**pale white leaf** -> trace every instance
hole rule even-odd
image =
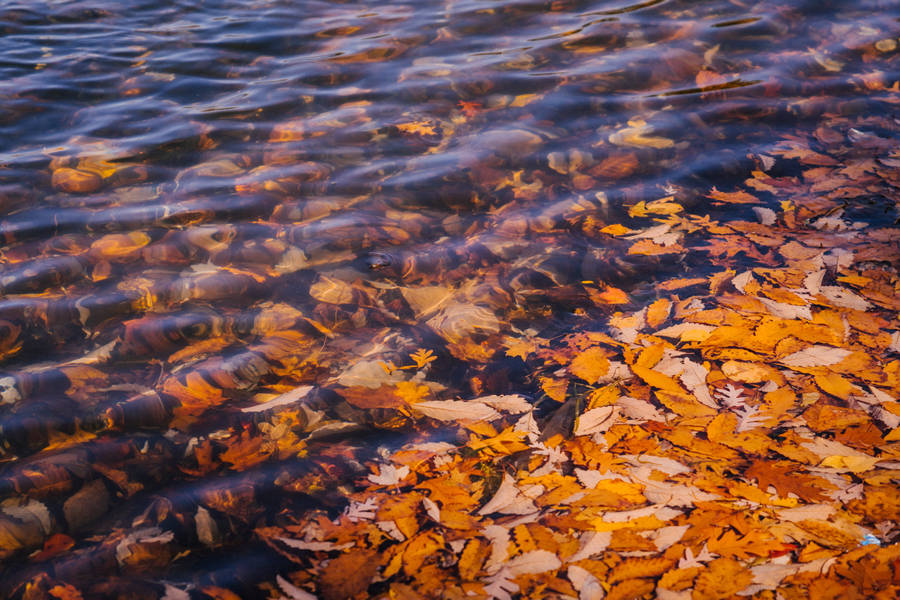
[[[780,362],[790,367],[806,367],[829,366],[838,363],[852,353],[846,349],[817,344],[788,355],[779,360]]]
[[[659,412],[655,406],[646,401],[624,396],[618,399],[616,404],[621,410],[624,417],[631,419],[650,421],[665,422],[665,417]]]
[[[897,353],[900,353],[900,331],[894,331],[891,337],[891,343],[888,348],[890,350]]]
[[[732,278],[731,282],[736,289],[742,293],[746,293],[745,288],[751,281],[755,281],[751,271],[748,270]],[[774,221],[774,212],[773,214],[773,223]]]
[[[874,418],[890,429],[896,429],[900,424],[900,416],[894,414],[878,406],[872,408],[870,412],[873,418]]]
[[[579,593],[579,600],[602,600],[605,596],[605,591],[597,578],[591,573],[585,569],[576,565],[568,566],[567,575],[573,586]]]
[[[630,465],[640,468],[650,468],[673,476],[692,472],[691,468],[673,459],[649,454],[644,454],[640,455],[622,455],[622,458],[626,459]]]
[[[446,442],[425,442],[423,443],[416,444],[406,447],[412,450],[414,450],[432,453],[439,455],[443,455],[457,449],[457,446]]]
[[[869,389],[873,397],[880,403],[891,402],[895,401],[893,397],[889,394],[878,388],[869,385]]]
[[[611,426],[615,424],[619,413],[618,407],[614,406],[605,406],[589,410],[579,416],[576,422],[574,434],[578,436],[590,435],[607,431]]]
[[[745,432],[760,427],[769,420],[767,417],[759,413],[759,408],[752,406],[746,406],[734,412],[738,418],[738,424],[736,428],[736,432]]]
[[[437,504],[429,498],[425,497],[427,498],[423,498],[422,504],[428,516],[434,521],[440,523],[440,510]]]
[[[709,551],[705,542],[700,552],[700,553],[695,556],[689,546],[685,550],[684,557],[679,560],[678,567],[680,569],[695,567],[703,567],[705,563],[710,561],[718,557],[718,555],[709,552]]]
[[[867,301],[856,294],[845,288],[834,286],[820,286],[819,293],[827,298],[830,302],[836,306],[865,311],[873,306]]]
[[[473,400],[487,405],[497,410],[511,414],[520,414],[532,411],[534,407],[524,396],[513,394],[511,395],[495,395],[480,397]]]
[[[644,517],[653,516],[657,518],[661,521],[668,521],[683,513],[683,511],[676,510],[665,506],[657,505],[650,506],[626,511],[608,511],[603,514],[602,520],[609,523],[614,523],[625,522]]]
[[[776,317],[784,319],[798,319],[812,320],[812,314],[809,305],[795,305],[777,302],[767,298],[758,298],[767,308],[769,313]]]
[[[573,556],[569,558],[569,562],[577,562],[584,559],[590,558],[605,551],[611,542],[612,532],[608,531],[600,532],[591,531],[583,533],[579,539],[579,549]]]
[[[653,480],[648,477],[636,477],[644,487],[643,493],[647,500],[655,504],[683,507],[693,507],[699,502],[717,501],[722,499],[718,496],[704,491],[694,486]]]
[[[648,239],[655,240],[666,234],[671,228],[671,224],[661,224],[638,232],[634,234],[625,237],[624,239],[632,240],[639,239]]]
[[[518,585],[511,580],[511,573],[505,568],[500,571],[488,579],[488,585],[483,586],[484,592],[493,600],[512,600],[511,594],[519,591]]]
[[[791,522],[797,522],[809,520],[819,520],[824,521],[828,520],[831,515],[835,513],[836,508],[829,504],[810,504],[808,505],[803,505],[791,508],[784,508],[776,509],[775,512],[779,519]]]
[[[730,383],[715,392],[716,397],[723,406],[730,409],[734,409],[746,406],[747,398],[743,396],[743,390],[734,386]]]
[[[508,555],[508,550],[510,542],[510,534],[507,528],[500,525],[488,525],[483,530],[483,534],[491,543],[491,553],[485,564],[485,570],[489,573],[494,573],[505,562]]]
[[[494,513],[525,515],[537,511],[537,508],[531,500],[523,495],[518,488],[514,479],[508,474],[504,474],[504,477],[497,491],[490,501],[483,506],[478,512],[479,516]]]
[[[699,333],[708,337],[716,328],[715,326],[695,323],[686,322],[681,323],[656,331],[654,335],[670,338],[676,338],[680,339],[688,332],[692,332],[692,336],[696,338]]]
[[[825,268],[805,275],[804,282],[804,286],[806,290],[813,294],[819,294],[821,290],[821,286],[826,272]]]
[[[540,436],[540,431],[532,412],[528,412],[518,419],[518,420],[514,425],[514,431],[521,431],[526,432],[534,436]]]
[[[410,470],[408,466],[403,466],[399,468],[391,464],[382,464],[379,468],[379,475],[372,474],[368,475],[368,480],[378,485],[396,485],[410,474]]]
[[[188,592],[167,583],[164,586],[164,594],[159,600],[190,600],[190,596]]]
[[[422,415],[444,422],[466,422],[491,420],[500,416],[498,412],[486,404],[474,401],[461,401],[447,400],[445,401],[427,401],[415,403],[411,408]]]
[[[295,586],[280,575],[276,575],[276,583],[285,595],[292,600],[317,600],[316,596]]]
[[[283,537],[276,537],[275,539],[284,544],[292,548],[311,551],[328,551],[345,549],[353,546],[353,543],[337,544],[330,542],[317,541],[313,540],[311,541],[295,539]]]
[[[768,590],[775,590],[781,583],[785,577],[796,574],[799,570],[798,564],[779,564],[765,563],[750,568],[753,578],[752,583],[761,589]]]
[[[561,565],[561,562],[557,555],[546,550],[538,549],[520,555],[508,561],[507,567],[513,576],[517,576],[527,574],[537,574],[558,569]]]
[[[353,523],[362,520],[373,520],[378,507],[375,498],[368,498],[363,502],[355,501],[351,501],[350,505],[345,509],[344,513]]]
[[[775,224],[776,220],[776,213],[772,210],[768,208],[762,207],[753,207],[752,209],[756,216],[758,220],[761,224],[766,226]]]
[[[242,409],[242,412],[249,413],[253,413],[260,412],[281,406],[292,404],[306,397],[313,388],[313,386],[300,386],[290,391],[280,395],[270,400],[260,404]]]
[[[400,530],[395,521],[391,520],[384,520],[382,521],[377,521],[375,524],[379,529],[395,540],[401,542],[407,538]]]
[[[682,362],[684,369],[680,377],[681,381],[689,391],[691,391],[700,403],[712,408],[718,408],[718,404],[713,399],[707,386],[706,381],[709,371],[701,365],[689,359],[685,358]]]
[[[679,526],[668,526],[660,528],[651,533],[650,539],[652,540],[658,551],[662,552],[681,540],[684,534],[690,527],[689,525],[683,525]]]

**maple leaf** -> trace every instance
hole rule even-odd
[[[705,542],[699,553],[695,556],[690,547],[685,547],[684,556],[678,561],[678,569],[684,569],[696,567],[703,567],[705,563],[711,561],[719,556],[709,551],[706,543]]]

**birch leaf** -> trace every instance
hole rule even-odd
[[[780,362],[790,367],[815,367],[835,365],[852,353],[851,351],[841,348],[817,344],[804,349],[790,354],[780,359]]]
[[[513,576],[517,576],[527,574],[537,574],[558,569],[561,565],[560,559],[553,553],[546,550],[538,549],[518,556],[510,560],[507,565],[508,570]]]
[[[501,415],[491,407],[478,401],[458,401],[448,400],[446,401],[429,401],[419,402],[411,407],[414,411],[431,418],[446,422],[465,422],[493,420]]]

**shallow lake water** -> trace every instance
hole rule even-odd
[[[332,536],[320,549],[301,531],[313,514],[336,521],[367,500],[352,495],[383,476],[391,454],[414,443],[459,445],[465,441],[442,402],[500,396],[527,401],[544,439],[578,433],[577,415],[598,402],[591,392],[627,374],[636,314],[656,328],[665,322],[644,309],[675,306],[701,289],[715,297],[736,274],[792,267],[834,278],[848,269],[884,271],[880,324],[862,335],[883,335],[884,373],[897,357],[898,188],[900,184],[900,6],[889,1],[465,0],[368,3],[277,0],[173,1],[4,1],[0,21],[0,596],[20,598],[275,598],[400,596],[383,570],[364,591],[315,583],[346,539]],[[626,357],[595,351],[612,365],[594,378],[560,360],[606,341],[569,342],[583,331],[609,335]],[[701,356],[749,363],[775,360],[753,347],[744,354]],[[451,535],[431,561],[452,571]],[[410,536],[402,530],[369,545],[386,557],[388,544]],[[485,474],[484,503],[500,484],[500,469]],[[743,374],[727,378],[761,390],[769,380]],[[427,596],[408,568],[403,590]],[[503,590],[469,587],[472,596],[503,598]],[[305,540],[306,550],[278,543],[278,536]],[[531,597],[566,596],[553,585]],[[802,228],[812,234],[796,241],[786,231]],[[759,228],[782,227],[774,238]]]

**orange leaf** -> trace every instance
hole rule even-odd
[[[594,383],[608,372],[610,364],[603,350],[597,347],[591,347],[577,355],[572,361],[569,366],[569,372],[589,383]]]
[[[752,195],[744,191],[722,192],[713,187],[707,197],[723,202],[737,204],[760,203],[758,199]]]
[[[351,552],[342,554],[329,562],[319,579],[319,586],[324,600],[344,600],[365,593],[379,566],[378,553],[373,550],[355,549]]]
[[[692,600],[724,600],[731,597],[749,586],[753,580],[752,573],[735,560],[728,558],[720,558],[709,563],[704,571],[700,573],[695,582],[695,586],[692,592]]]

